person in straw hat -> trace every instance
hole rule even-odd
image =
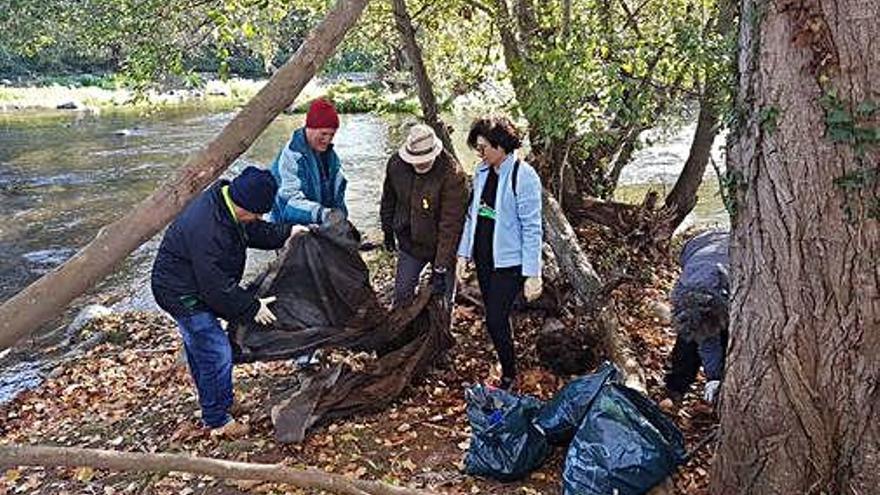
[[[433,292],[445,294],[451,304],[454,292],[456,252],[463,226],[467,196],[466,176],[457,160],[446,150],[432,128],[422,123],[411,127],[404,143],[387,162],[380,212],[385,248],[390,252],[398,252],[396,278],[392,304],[397,307],[411,303],[422,271],[429,262],[432,266],[431,283]]]

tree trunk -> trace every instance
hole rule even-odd
[[[457,158],[453,144],[447,127],[439,117],[438,106],[432,83],[427,73],[422,54],[421,48],[418,43],[413,25],[404,0],[392,0],[396,27],[399,32],[412,67],[412,72],[417,84],[419,98],[425,122],[433,128],[448,152]]]
[[[315,470],[300,470],[273,464],[259,464],[238,462],[180,454],[123,452],[106,450],[69,447],[27,446],[6,444],[0,446],[0,467],[31,466],[60,467],[72,467],[85,466],[116,471],[159,472],[157,473],[182,472],[211,476],[222,479],[255,480],[289,484],[300,488],[321,490],[333,493],[348,495],[430,495],[430,492],[393,486],[382,482],[361,480]]]
[[[580,246],[578,238],[555,199],[546,190],[543,195],[543,220],[545,228],[545,239],[553,251],[561,271],[586,307],[597,314],[594,341],[601,343],[603,354],[625,372],[627,385],[645,391],[645,374],[637,360],[628,336],[620,329],[612,313],[604,308],[609,292],[594,269]]]
[[[721,102],[728,89],[724,86],[729,83],[722,69],[720,74],[709,74],[700,101],[700,108],[696,130],[685,165],[672,190],[665,200],[666,207],[674,211],[672,230],[676,229],[696,205],[698,192],[707,165],[711,157],[711,149],[720,127]],[[718,13],[713,25],[712,31],[719,36],[726,38],[731,35],[736,24],[736,4],[734,0],[720,0],[717,7]]]
[[[880,300],[880,229],[877,222],[878,186],[876,168],[880,162],[877,103],[880,93],[880,53],[876,40],[880,27],[880,0],[743,0],[740,36],[738,114],[741,120],[731,144],[728,170],[742,181],[735,192],[736,207],[732,248],[731,340],[725,384],[722,389],[720,443],[713,469],[711,494],[861,494],[876,493],[880,483]]]
[[[101,229],[92,241],[67,262],[39,279],[0,306],[0,350],[10,347],[23,336],[33,331],[42,323],[58,314],[76,297],[82,294],[109,273],[132,251],[158,232],[182,210],[188,202],[214,180],[239,156],[243,153],[281,111],[290,105],[301,90],[333,52],[348,30],[358,18],[369,0],[340,0],[309,36],[293,57],[272,77],[266,85],[236,116],[207,147],[191,156],[174,178],[162,185],[121,219]]]
[[[713,101],[715,95],[707,88],[707,93],[701,98],[699,115],[696,129],[685,165],[673,188],[665,199],[665,205],[674,211],[671,233],[693,209],[697,201],[697,193],[702,181],[705,170],[710,158],[711,151],[714,140],[718,132],[718,121],[719,117],[717,106]]]

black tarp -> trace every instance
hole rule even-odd
[[[251,322],[229,328],[236,362],[262,361],[295,357],[320,349],[336,348],[376,353],[377,358],[358,371],[339,363],[306,376],[297,390],[291,391],[272,408],[272,418],[278,441],[297,442],[302,440],[308,428],[327,420],[380,409],[395,399],[415,377],[423,375],[435,360],[452,345],[449,309],[441,297],[433,297],[428,290],[422,290],[412,305],[389,312],[379,302],[370,284],[368,270],[359,253],[360,238],[353,226],[347,222],[313,228],[309,233],[296,237],[254,283],[252,288],[262,297],[273,295],[278,298],[271,308],[279,320],[271,328]]]

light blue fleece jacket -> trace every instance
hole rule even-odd
[[[515,194],[511,183],[516,155],[511,152],[503,161],[498,171],[499,176],[495,204],[496,215],[493,242],[493,253],[495,269],[522,265],[522,276],[536,277],[541,275],[542,229],[542,186],[538,174],[527,162],[520,160]],[[478,165],[473,178],[473,193],[466,218],[462,237],[459,244],[458,255],[470,259],[472,255],[477,222],[477,213],[481,196],[489,173],[489,165],[483,162]]]

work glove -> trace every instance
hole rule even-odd
[[[718,380],[711,380],[706,383],[704,387],[703,398],[706,402],[713,404],[717,401],[718,395],[720,388],[721,382]]]
[[[466,270],[466,266],[468,261],[466,257],[459,256],[457,260],[456,267],[456,280],[460,285],[464,279]]]
[[[445,268],[438,267],[433,270],[430,281],[432,286],[432,294],[445,294],[447,290],[447,281],[446,277],[447,271]]]
[[[335,224],[340,222],[344,220],[345,216],[341,210],[336,208],[323,208],[321,211],[321,220],[322,224]]]
[[[393,231],[384,231],[384,242],[383,242],[385,250],[392,253],[397,251],[397,246],[395,238]]]
[[[529,277],[525,280],[524,287],[524,296],[526,300],[530,302],[536,300],[541,296],[543,288],[542,279],[539,275],[538,277]]]
[[[276,301],[275,295],[270,297],[258,299],[260,306],[254,318],[254,321],[259,324],[268,326],[274,324],[277,320],[277,318],[268,307],[268,305]]]

